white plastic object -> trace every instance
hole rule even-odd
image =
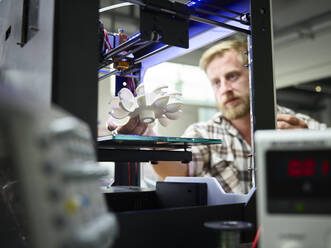
[[[165,115],[164,115],[159,118],[158,119],[159,122],[162,126],[167,127],[169,123],[169,121]]]
[[[136,100],[134,96],[130,90],[126,88],[123,88],[119,91],[118,96],[120,100],[120,106],[122,106],[126,111],[130,112],[134,111],[137,106]]]
[[[115,118],[111,116],[110,118],[111,122],[117,126],[123,126],[129,122],[130,118],[130,116],[127,116],[123,118],[119,119]]]
[[[168,103],[166,107],[166,112],[174,113],[180,110],[183,103],[182,102],[180,99],[181,93],[180,93],[176,91],[171,91],[166,94],[170,97]]]
[[[169,99],[169,96],[159,96],[155,98],[153,102],[153,105],[158,108],[165,108],[168,103]]]
[[[163,92],[163,91],[161,90],[166,89],[169,87],[165,85],[162,85],[158,87],[153,90],[153,92],[155,92],[157,94],[161,94],[162,96]]]
[[[144,95],[139,96],[137,97],[137,101],[138,107],[145,107],[147,104],[146,100],[146,96]]]
[[[145,89],[144,84],[140,84],[136,89],[136,93],[138,97],[144,95],[145,95]]]
[[[120,119],[125,117],[129,115],[130,113],[130,112],[126,110],[120,105],[120,101],[119,97],[115,97],[111,100],[110,105],[111,110],[110,110],[109,114],[115,118]]]
[[[141,123],[142,122],[148,124],[154,122],[155,118],[155,115],[153,110],[151,109],[142,109],[142,110],[139,115]]]
[[[180,116],[182,112],[182,110],[180,110],[178,111],[173,113],[167,112],[165,114],[166,117],[171,120],[177,120]]]
[[[180,110],[182,105],[182,102],[177,100],[175,100],[167,104],[166,108],[166,112],[173,113],[174,113]]]
[[[110,109],[111,120],[115,125],[122,126],[126,124],[133,117],[139,116],[140,121],[147,124],[151,124],[157,119],[162,126],[168,126],[170,120],[177,120],[182,112],[180,109],[183,103],[180,98],[181,93],[174,91],[169,91],[167,86],[159,86],[150,93],[146,93],[144,84],[140,84],[136,89],[137,96],[135,97],[129,89],[123,87],[118,93],[118,97],[114,97],[111,102],[111,111]]]

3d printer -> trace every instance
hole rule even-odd
[[[116,94],[131,80],[130,87],[137,88],[143,80],[144,74],[146,69],[161,62],[169,60],[226,36],[234,32],[241,32],[249,35],[250,53],[249,65],[251,72],[252,95],[260,98],[252,103],[254,131],[258,129],[274,128],[274,110],[270,110],[269,115],[265,115],[265,109],[262,119],[257,119],[260,101],[274,106],[273,93],[271,98],[265,99],[266,94],[260,93],[262,80],[272,82],[272,61],[263,60],[263,66],[257,67],[261,50],[269,51],[272,58],[271,40],[270,19],[269,5],[261,5],[256,9],[254,4],[243,1],[229,1],[221,4],[214,1],[189,1],[185,4],[175,3],[164,1],[128,1],[140,6],[140,32],[130,37],[126,37],[124,42],[115,43],[116,37],[112,38],[110,43],[111,49],[101,55],[100,69],[112,64],[114,68],[98,79],[103,79],[110,76],[116,76]],[[156,198],[162,201],[163,196],[160,191],[149,192],[133,187],[128,187],[125,197],[122,191],[116,199],[116,190],[112,189],[113,196],[106,195],[109,205],[116,209],[122,227],[128,235],[137,229],[143,231],[136,236],[152,232],[156,229],[162,233],[167,232],[173,235],[163,247],[168,247],[173,243],[196,247],[216,244],[215,238],[203,228],[202,222],[211,219],[217,219],[250,220],[255,223],[254,206],[231,205],[232,211],[228,211],[227,206],[212,207],[191,205],[188,201],[185,209],[173,209],[176,205],[168,205],[166,209],[160,209],[160,205],[154,204]],[[99,161],[115,161],[115,185],[129,185],[140,186],[139,174],[135,173],[136,166],[127,166],[128,163],[134,165],[138,162],[154,162],[159,160],[178,161],[189,161],[191,156],[187,148],[194,142],[187,140],[174,139],[163,137],[114,136],[100,138],[98,144]],[[122,246],[133,244],[137,246],[153,246],[162,236],[157,235],[152,237],[146,237],[142,244],[138,238],[131,243],[129,238],[120,239],[115,245]],[[195,239],[191,244],[189,240],[190,233],[198,231],[204,233],[203,237],[198,243]],[[191,228],[184,213],[189,213],[198,216],[196,224]],[[216,27],[225,30],[219,38],[210,34],[210,30]],[[157,147],[182,148],[182,152],[152,150]],[[169,224],[168,218],[175,220],[178,226],[170,229],[163,228]],[[273,85],[265,85],[264,91],[273,90]],[[188,236],[181,241],[176,233]],[[270,68],[259,74],[259,70],[265,66]],[[124,35],[120,32],[118,40]],[[269,42],[260,42],[261,38]],[[132,227],[132,221],[138,224]],[[209,143],[204,140],[199,143]],[[251,236],[245,240],[252,240]],[[178,199],[183,196],[177,195]]]

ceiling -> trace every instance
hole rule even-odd
[[[324,15],[327,12],[330,18],[331,5],[329,0],[317,0],[313,1],[303,0],[277,0],[272,2],[273,12],[274,29],[277,31],[278,30],[287,28],[299,23],[306,21],[312,20],[317,17]]]

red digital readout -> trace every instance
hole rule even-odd
[[[330,161],[323,161],[322,168],[322,173],[323,175],[327,175],[329,171],[330,165]]]
[[[313,176],[316,172],[316,162],[313,158],[309,158],[304,160],[295,159],[291,159],[288,163],[288,175],[291,177],[300,177],[304,176],[305,177],[309,177]],[[328,175],[330,166],[330,161],[326,160],[322,162],[322,167],[321,169],[322,175]]]
[[[302,164],[300,160],[296,159],[293,159],[289,161],[288,166],[288,175],[291,177],[298,177],[302,176]]]

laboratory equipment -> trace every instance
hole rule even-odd
[[[97,165],[93,139],[89,127],[83,122],[55,106],[51,108],[42,104],[34,99],[27,98],[24,94],[6,87],[0,86],[0,165],[1,214],[2,220],[0,230],[0,242],[5,247],[31,247],[36,248],[47,247],[51,248],[66,247],[109,247],[113,242],[118,232],[117,222],[115,216],[109,212],[100,189],[100,179],[108,174],[107,170]]]
[[[275,131],[271,130],[259,131],[255,134],[257,165],[257,174],[258,222],[261,227],[261,233],[259,247],[265,248],[266,247],[271,248],[275,247],[288,248],[331,247],[331,219],[330,215],[331,211],[331,195],[330,191],[331,181],[331,173],[330,169],[331,157],[331,129],[325,130],[289,130]]]

